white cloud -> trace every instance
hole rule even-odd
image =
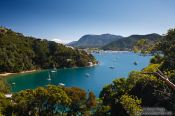
[[[51,40],[52,41],[53,41],[57,43],[62,43],[62,44],[66,43],[61,40],[56,38]]]
[[[52,41],[56,42],[57,43],[66,44],[72,41],[68,40],[64,39],[65,40],[55,38],[53,39],[49,39]]]

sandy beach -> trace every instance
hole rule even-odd
[[[6,73],[0,74],[0,77],[5,77],[13,74],[17,74],[28,73],[38,71],[36,70],[31,70],[27,71],[23,71],[18,73]]]

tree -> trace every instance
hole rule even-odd
[[[165,84],[171,88],[175,91],[175,84],[170,81],[168,77],[167,77],[158,69],[157,68],[157,72],[145,72],[142,74],[153,74],[159,77],[161,80],[165,82]]]
[[[170,29],[168,32],[160,42],[156,45],[155,50],[156,51],[157,51],[161,52],[164,56],[164,61],[162,67],[162,68],[167,69],[174,69],[175,67],[175,29]]]
[[[49,85],[45,87],[39,87],[33,90],[29,89],[14,93],[11,99],[5,97],[4,93],[0,93],[0,115],[10,115],[31,116],[31,115],[38,116],[66,115],[70,116],[79,115],[87,115],[95,113],[91,111],[93,107],[95,111],[96,102],[96,99],[94,93],[92,92],[89,93],[89,97],[87,99],[85,90],[79,89],[81,88],[71,87],[66,87],[51,85]]]
[[[86,53],[86,52],[75,49],[70,48],[65,46],[66,45],[59,44],[55,42],[49,41],[42,39],[37,39],[33,37],[27,37],[19,33],[17,33],[9,29],[4,28],[0,28],[0,73],[11,72],[17,72],[36,69],[46,69],[53,68],[74,67],[78,67],[89,66],[89,62],[96,63],[96,62],[95,58],[91,55]],[[68,62],[69,59],[72,62]]]
[[[34,90],[25,90],[20,92],[13,95],[13,102],[15,103],[14,108],[14,113],[17,115],[25,115],[23,116],[30,115],[42,115],[42,116],[58,114],[64,114],[71,103],[71,99],[70,99],[62,88],[57,86],[49,86],[46,88],[40,87]]]
[[[110,106],[100,105],[97,107],[95,114],[94,112],[94,116],[111,116],[110,111],[111,110]]]
[[[13,111],[12,104],[10,100],[11,99],[7,99],[4,94],[5,93],[1,93],[0,91],[0,116],[2,116],[6,115],[7,116],[11,116]]]
[[[148,54],[152,48],[154,44],[153,41],[152,41],[145,39],[141,39],[137,41],[133,47],[134,52],[141,52],[143,54]]]
[[[117,115],[128,115],[125,110],[121,103],[119,101],[123,94],[124,95],[126,94],[131,90],[130,85],[127,80],[128,79],[123,78],[119,78],[115,80],[114,80],[112,84],[105,86],[101,92],[100,93],[100,98],[102,99],[104,107],[105,106],[110,106],[110,114],[114,116]]]
[[[86,102],[86,106],[90,109],[96,106],[97,105],[96,100],[96,98],[93,92],[91,91],[90,90],[88,98]]]
[[[63,89],[71,100],[72,101],[69,107],[70,110],[68,112],[69,115],[74,115],[83,114],[85,112],[86,108],[85,104],[86,100],[86,94],[85,90],[83,90],[79,88],[73,87],[69,88],[65,88],[65,86]]]
[[[0,78],[0,87],[1,85],[0,89],[0,93],[6,93],[10,92],[10,88],[6,81],[2,78]]]
[[[142,109],[141,106],[141,99],[140,101],[137,97],[125,94],[126,95],[122,95],[119,101],[120,101],[120,102],[126,111],[130,116],[141,116]]]

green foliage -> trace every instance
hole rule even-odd
[[[163,107],[168,110],[173,111],[175,111],[175,108],[173,104],[175,104],[174,100],[175,92],[170,88],[161,80],[154,75],[149,74],[145,74],[151,72],[156,72],[157,70],[161,65],[162,64],[150,64],[141,71],[133,71],[130,73],[128,78],[119,78],[113,81],[113,83],[104,87],[102,90],[100,94],[100,98],[101,98],[103,102],[103,106],[110,106],[110,111],[111,115],[128,115],[127,111],[131,112],[128,114],[132,115],[136,115],[132,112],[139,110],[140,111],[141,106],[144,107]],[[171,78],[172,82],[175,82],[175,78],[172,76],[175,75],[175,71],[171,71],[166,75],[171,75]],[[141,103],[136,101],[138,100],[138,99],[142,101]],[[133,106],[134,107],[136,108],[134,110]],[[127,97],[128,101],[126,99]],[[123,100],[122,102],[120,101]]]
[[[152,57],[154,58],[151,58],[150,63],[155,64],[161,64],[162,63],[164,59],[163,56],[162,56],[158,54],[157,54]]]
[[[104,101],[102,102],[106,105],[110,105],[114,103],[115,101],[115,100],[119,99],[121,95],[125,94],[129,89],[127,85],[127,82],[125,78],[120,78],[115,80],[114,80],[112,84],[105,86],[101,92],[100,93],[100,98]]]
[[[137,97],[129,95],[128,95],[124,94],[126,95],[122,95],[119,101],[120,101],[120,102],[126,111],[130,116],[141,116],[142,109],[140,103],[141,105],[141,99],[140,101]]]
[[[94,112],[94,116],[110,116],[110,112],[109,114],[111,108],[109,107],[111,106],[99,105],[95,113]]]
[[[159,69],[160,64],[151,64],[149,65],[142,70],[144,72],[156,72],[157,70],[158,67]]]
[[[3,103],[2,102],[4,101],[2,101],[5,97],[3,93],[0,93],[0,116],[1,116],[4,108]]]
[[[97,105],[96,100],[96,98],[93,92],[91,91],[90,90],[89,94],[86,104],[89,109],[90,107],[90,109],[96,106]]]
[[[122,95],[127,94],[129,92],[130,88],[130,86],[128,86],[128,82],[127,79],[123,78],[119,78],[115,80],[114,80],[112,84],[105,86],[100,93],[100,98],[101,98],[103,102],[103,106],[106,107],[106,106],[110,106],[110,114],[113,115],[127,115],[126,111],[124,109],[119,101]]]
[[[159,42],[159,45],[158,43],[155,49],[156,51],[160,51],[164,56],[164,61],[162,67],[163,69],[167,69],[170,70],[175,68],[175,59],[174,61],[175,57],[175,29],[170,29],[167,34],[166,34],[162,40],[162,41]]]
[[[68,96],[72,101],[69,107],[70,108],[68,112],[69,115],[75,115],[84,113],[86,110],[86,104],[85,106],[86,102],[86,94],[85,90],[79,89],[81,88],[72,87],[70,88],[63,88],[63,89],[66,93]]]
[[[100,98],[96,99],[94,93],[90,91],[88,97],[86,97],[86,92],[83,90],[75,87],[69,88],[57,86],[52,86],[50,85],[45,88],[41,87],[34,90],[25,90],[20,92],[13,95],[12,101],[4,97],[4,93],[7,93],[9,89],[3,80],[0,80],[0,85],[2,85],[0,89],[0,115],[40,115],[44,116],[49,115],[82,115],[86,116],[90,115],[101,116],[107,116],[111,115],[116,116],[116,115],[127,116],[131,115],[132,116],[141,115],[142,107],[162,107],[170,111],[175,112],[175,91],[168,87],[164,82],[154,75],[148,74],[146,73],[156,72],[157,68],[161,69],[164,74],[168,76],[171,82],[175,83],[175,61],[174,63],[175,55],[174,48],[175,42],[175,29],[171,29],[168,33],[160,43],[156,45],[157,53],[151,60],[151,64],[146,67],[140,71],[133,71],[130,73],[128,78],[118,78],[114,80],[111,84],[105,86],[100,93]],[[25,47],[32,45],[36,46],[30,50],[26,48],[27,57],[24,59],[32,58],[23,64],[17,63],[16,55],[18,57],[23,54],[17,46],[21,44],[21,41],[17,41],[20,37],[25,37],[21,34],[17,34],[19,38],[16,38],[17,44],[13,45],[7,38],[3,40],[0,38],[0,42],[2,42],[2,46],[7,46],[0,48],[1,61],[5,61],[7,62],[0,62],[0,67],[1,71],[13,70],[18,71],[22,70],[27,69],[26,66],[30,69],[32,67],[39,67],[44,68],[53,66],[57,67],[72,66],[83,66],[87,65],[89,61],[95,62],[93,56],[89,55],[84,51],[74,50],[67,48],[63,45],[59,45],[54,42],[43,41],[30,38],[30,40],[26,39],[21,39],[29,42],[30,44],[27,43],[23,48],[25,51]],[[10,33],[14,36],[10,30],[0,32],[0,37],[6,37],[4,36]],[[145,41],[142,40],[139,44],[141,48]],[[10,58],[6,61],[5,58]],[[11,52],[7,52],[8,49]],[[37,60],[41,58],[44,59]],[[13,55],[9,54],[12,53]]]
[[[132,49],[133,49],[134,52],[139,52],[143,54],[148,54],[151,50],[153,47],[155,43],[156,42],[149,40],[145,39],[141,39],[137,41],[136,41]]]
[[[46,88],[40,87],[34,90],[28,90],[22,91],[13,95],[13,102],[15,103],[14,108],[14,113],[17,115],[43,115],[41,116],[49,115],[60,114],[64,113],[71,103],[71,99],[67,96],[66,92],[60,87],[54,86],[49,86]]]
[[[148,48],[147,46],[151,47],[151,45],[152,45],[161,38],[163,38],[160,35],[156,34],[152,33],[154,34],[142,35],[132,35],[128,37],[123,38],[116,41],[114,41],[102,47],[102,49],[107,50],[130,50],[141,51],[141,48],[143,48],[142,52],[143,51],[144,53],[144,49],[147,48]],[[136,43],[139,41],[141,42],[138,42],[142,45],[144,44],[144,46],[136,47]],[[144,42],[146,39],[146,43],[148,43],[148,45],[145,45]],[[144,41],[143,39],[144,37]]]
[[[93,92],[90,92],[88,98],[86,98],[86,93],[84,90],[77,88],[73,87],[69,88],[59,86],[49,85],[46,87],[40,87],[33,90],[27,89],[29,90],[24,90],[17,93],[13,94],[12,99],[9,99],[5,98],[4,94],[0,92],[0,114],[5,115],[13,114],[15,116],[19,116],[17,115],[23,116],[27,116],[31,115],[38,116],[42,116],[63,115],[73,116],[80,115],[85,115],[92,114],[94,109],[96,105],[96,100],[95,96]]]
[[[135,45],[133,49],[136,51],[143,50],[144,49],[146,44],[147,44],[147,40],[143,39],[138,40],[135,44]]]
[[[1,93],[0,91],[0,116],[5,116],[3,115],[11,116],[12,115],[11,111],[12,113],[12,104],[10,100],[11,99],[7,99],[4,94],[5,93]]]
[[[134,81],[136,82],[131,85],[133,85],[131,90],[130,90],[129,94],[136,96],[140,99],[142,99],[142,104],[140,104],[144,107],[163,107],[171,111],[175,111],[175,108],[173,104],[175,103],[174,100],[174,98],[175,92],[164,83],[164,82],[154,75],[146,74],[143,73],[148,72],[156,72],[157,70],[161,65],[159,64],[151,64],[145,68],[140,72],[135,73],[130,75],[128,79],[133,80],[135,77],[137,81]],[[166,75],[171,75],[175,74],[174,72],[172,72]],[[172,78],[174,78],[173,76]]]
[[[10,87],[9,86],[5,80],[6,79],[0,78],[0,93],[8,93],[10,91]]]
[[[13,31],[9,29],[5,29],[6,31],[0,34],[0,73],[7,72],[18,72],[22,71],[35,69],[39,68],[44,69],[50,68],[75,67],[87,66],[90,64],[87,62],[91,62],[95,63],[96,62],[95,58],[91,55],[90,55],[83,51],[81,51],[67,47],[61,44],[58,44],[52,41],[50,41],[38,39],[31,37],[26,37],[19,33],[13,32]],[[2,29],[0,29],[1,33]]]
[[[3,78],[0,78],[0,116],[3,116],[3,114],[11,115],[10,110],[11,112],[12,107],[11,109],[12,105],[9,99],[6,99],[5,94],[9,93],[10,91],[10,87],[9,86]]]

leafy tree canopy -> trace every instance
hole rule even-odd
[[[54,68],[73,67],[80,67],[89,66],[89,62],[96,63],[96,62],[95,58],[91,55],[77,49],[73,49],[64,45],[56,43],[52,41],[50,41],[43,39],[39,39],[32,37],[27,37],[19,33],[17,33],[9,29],[3,28],[1,26],[0,31],[0,73],[7,72],[17,72],[41,68],[42,69]]]

